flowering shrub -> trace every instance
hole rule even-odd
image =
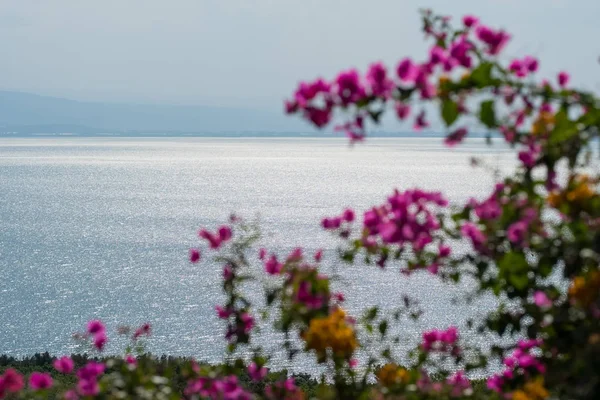
[[[507,61],[500,56],[511,35],[482,23],[474,16],[465,16],[455,28],[449,18],[423,12],[424,33],[432,44],[424,60],[401,59],[391,73],[383,63],[373,63],[364,75],[351,68],[331,80],[320,79],[301,83],[285,105],[287,113],[299,115],[321,129],[342,114],[346,119],[335,128],[344,132],[352,143],[366,139],[369,124],[378,124],[384,112],[391,112],[401,120],[412,120],[415,131],[430,126],[426,104],[436,105],[448,131],[444,143],[456,147],[469,135],[469,126],[477,124],[488,131],[488,141],[502,140],[517,150],[519,165],[514,173],[495,186],[489,196],[450,208],[443,194],[416,189],[397,189],[381,204],[357,214],[352,208],[322,219],[321,226],[341,239],[340,260],[347,263],[362,261],[380,268],[398,267],[404,274],[431,273],[450,283],[468,279],[475,282],[478,295],[496,295],[499,307],[480,321],[473,321],[475,333],[497,338],[490,351],[467,346],[456,327],[424,332],[421,343],[410,352],[407,365],[394,358],[392,350],[399,340],[391,328],[402,313],[418,316],[409,298],[403,308],[389,316],[374,307],[353,318],[344,311],[344,294],[331,291],[330,278],[321,270],[322,251],[309,255],[300,247],[286,256],[253,247],[260,235],[256,227],[236,217],[213,232],[203,229],[198,233],[207,252],[215,252],[214,261],[223,268],[222,281],[225,302],[216,306],[217,316],[224,321],[227,352],[225,365],[201,366],[191,361],[180,369],[184,387],[178,387],[169,370],[158,371],[152,362],[138,362],[132,351],[141,337],[151,334],[149,324],[136,329],[126,356],[102,363],[91,361],[78,369],[64,356],[54,363],[57,373],[74,375],[74,386],[61,391],[64,398],[115,397],[241,399],[301,399],[308,395],[287,375],[268,381],[270,355],[253,341],[255,330],[266,322],[283,335],[283,346],[290,360],[304,352],[325,368],[321,383],[313,395],[319,398],[484,399],[540,400],[548,398],[600,399],[600,233],[600,197],[597,190],[600,177],[591,164],[591,146],[600,131],[600,102],[594,94],[573,89],[567,72],[558,73],[554,82],[534,79],[540,62],[530,55]],[[54,384],[51,376],[37,371],[26,378],[10,368],[0,376],[0,396],[42,397]],[[102,322],[92,320],[80,337],[101,352],[108,339]],[[244,292],[244,283],[254,279],[265,283],[265,310],[256,309]],[[469,244],[467,252],[453,252],[452,244],[458,240]],[[197,263],[205,250],[190,249],[190,262]],[[261,265],[263,272],[257,278],[253,264]],[[475,371],[487,381],[471,380]]]

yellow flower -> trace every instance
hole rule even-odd
[[[532,134],[542,134],[549,133],[553,129],[555,121],[555,116],[551,112],[545,111],[541,111],[538,117],[534,122],[532,126]]]
[[[587,274],[587,276],[579,276],[574,278],[568,292],[570,297],[574,302],[583,306],[587,306],[597,298],[600,290],[600,272],[596,270]]]
[[[533,400],[522,390],[517,390],[513,392],[512,396],[512,400]]]
[[[545,389],[544,384],[544,379],[540,376],[534,380],[526,383],[522,389],[514,391],[512,394],[512,400],[544,400],[549,396],[549,392]]]
[[[406,383],[409,381],[409,373],[405,368],[401,367],[394,363],[388,363],[383,366],[376,374],[379,381],[383,386],[389,387],[397,384]]]
[[[591,178],[586,175],[576,175],[570,182],[567,189],[562,192],[554,192],[548,195],[547,201],[550,205],[557,208],[566,201],[570,203],[575,203],[582,207],[584,206],[587,201],[597,195],[594,186],[597,182],[592,180]]]
[[[524,386],[524,391],[529,395],[531,399],[542,400],[546,399],[549,395],[549,393],[544,386],[544,379],[540,376],[533,381],[527,382]]]
[[[306,343],[307,350],[315,350],[315,351],[320,362],[327,360],[327,349],[331,349],[335,356],[349,358],[352,354],[358,345],[354,329],[346,322],[346,316],[344,311],[340,308],[336,308],[331,314],[326,317],[320,318],[315,318],[310,321],[309,328],[302,336]]]

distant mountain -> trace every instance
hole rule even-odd
[[[126,104],[78,101],[18,92],[0,91],[0,135],[21,135],[66,133],[88,135],[111,134],[162,134],[175,133],[179,134],[194,133],[207,134],[257,132],[262,133],[275,133],[314,132],[308,125],[297,118],[286,117],[282,112],[272,112],[248,109],[201,106],[191,106]]]

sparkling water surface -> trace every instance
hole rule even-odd
[[[78,349],[70,336],[92,318],[101,318],[113,330],[120,324],[153,323],[154,333],[147,346],[153,353],[192,356],[209,361],[221,361],[224,347],[221,324],[214,314],[214,305],[221,300],[220,268],[207,260],[192,266],[187,259],[189,247],[198,245],[197,230],[201,227],[215,228],[233,212],[246,217],[259,216],[266,235],[263,242],[268,248],[283,252],[300,245],[310,250],[324,248],[331,267],[337,242],[319,227],[321,217],[338,214],[347,205],[359,210],[383,202],[393,189],[421,188],[442,191],[453,203],[487,195],[495,184],[491,171],[471,168],[469,158],[479,156],[492,167],[508,172],[515,164],[515,154],[503,147],[488,147],[477,138],[453,151],[444,147],[440,138],[371,139],[352,148],[342,139],[167,138],[163,139],[99,138],[38,138],[34,139],[0,139],[0,354],[23,355],[39,352],[68,353]],[[391,269],[385,273],[371,266],[338,267],[349,313],[357,313],[369,303],[389,307],[400,305],[404,293],[418,299],[426,312],[420,321],[401,326],[407,346],[414,343],[422,329],[463,323],[468,316],[480,315],[494,304],[490,300],[471,305],[454,305],[451,300],[466,287],[447,287],[430,274],[416,274],[406,277]],[[279,347],[278,337],[267,330],[262,333],[262,342],[274,349]],[[107,351],[120,352],[122,343],[113,341]],[[278,362],[283,366],[285,362],[282,354]]]

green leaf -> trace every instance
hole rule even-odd
[[[386,334],[388,326],[388,322],[385,320],[381,322],[380,323],[378,327],[380,333],[382,337]]]
[[[476,68],[472,72],[470,78],[475,84],[478,88],[482,88],[493,83],[494,81],[492,75],[493,64],[488,62],[483,62]]]
[[[457,119],[459,115],[459,108],[456,102],[449,99],[445,99],[442,104],[441,111],[442,117],[447,126],[450,127]]]
[[[555,121],[554,128],[550,135],[550,139],[549,140],[550,144],[557,144],[568,140],[579,133],[579,131],[577,128],[576,122],[570,120],[567,113],[565,109],[561,109],[555,116]]]
[[[500,276],[504,278],[516,289],[520,291],[524,290],[528,285],[529,281],[528,274],[529,268],[524,253],[510,252],[506,254],[499,260],[498,265]]]
[[[497,126],[496,117],[494,107],[494,100],[488,100],[481,103],[481,105],[479,117],[482,123],[489,128],[493,128]]]

